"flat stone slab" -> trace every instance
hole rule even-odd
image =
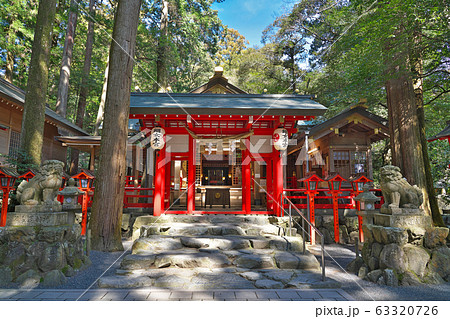
[[[295,272],[287,270],[280,270],[276,269],[278,270],[270,270],[266,271],[263,273],[265,277],[267,277],[269,279],[281,282],[285,284],[291,280],[295,273]]]
[[[233,263],[235,266],[245,268],[252,269],[273,268],[275,267],[275,263],[272,257],[271,256],[259,255],[242,254],[242,255],[236,258]]]
[[[214,248],[222,250],[235,250],[249,248],[250,246],[250,242],[248,239],[237,237],[238,238],[223,237],[217,238],[219,237],[181,237],[180,240],[182,244],[186,247],[193,248]]]
[[[252,289],[255,287],[252,282],[236,274],[223,273],[221,274],[200,274],[193,278],[192,278],[190,287],[193,289]]]
[[[153,237],[148,238],[140,238],[133,243],[132,252],[134,254],[140,254],[151,253],[160,251],[171,250],[181,249],[183,247],[179,239],[169,238]]]
[[[187,278],[181,277],[174,275],[170,275],[168,276],[164,276],[159,278],[155,280],[154,285],[155,287],[168,288],[172,288],[176,289],[185,288],[189,287],[191,281]]]
[[[265,278],[261,272],[247,271],[248,272],[239,273],[241,274],[239,275],[248,280],[255,281],[260,280]]]
[[[263,289],[280,289],[284,287],[284,286],[285,285],[280,282],[268,279],[261,279],[263,280],[258,280],[255,282],[255,286],[258,288]]]
[[[328,278],[324,281],[322,281],[322,275],[320,271],[316,273],[304,273],[299,275],[295,277],[287,283],[286,287],[291,288],[315,289],[324,288],[338,288],[342,285],[340,283],[332,279]]]
[[[128,255],[122,260],[121,264],[121,268],[126,270],[141,269],[146,269],[151,267],[154,265],[156,257],[155,255]]]
[[[145,276],[133,277],[110,276],[106,276],[100,278],[98,282],[98,288],[117,288],[119,289],[132,288],[151,287],[153,284],[153,280],[150,278]]]

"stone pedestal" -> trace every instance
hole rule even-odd
[[[38,213],[22,213],[16,212],[14,213],[8,213],[7,217],[6,226],[42,226],[46,227],[53,226],[69,225],[73,225],[74,221],[74,213],[64,212],[58,212],[44,213],[46,212]]]
[[[450,250],[446,245],[446,239],[449,229],[433,227],[431,216],[427,216],[422,210],[406,208],[385,208],[378,212],[371,212],[363,211],[358,213],[363,219],[363,229],[365,241],[361,252],[363,256],[350,264],[351,268],[363,278],[379,284],[392,285],[404,285],[439,284],[450,280]]]
[[[53,204],[32,205],[19,205],[15,206],[15,212],[18,213],[42,213],[61,212],[62,210],[62,205],[59,203],[51,203]]]
[[[79,270],[90,264],[89,258],[83,254],[83,241],[81,237],[81,226],[74,224],[75,212],[28,212],[30,206],[40,211],[42,207],[23,205],[13,213],[7,215],[6,227],[0,228],[0,287],[6,286],[12,281],[25,288],[33,288],[40,284],[46,286],[55,286],[63,284],[68,276],[72,276]],[[52,208],[58,208],[57,204]]]

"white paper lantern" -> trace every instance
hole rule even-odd
[[[273,134],[273,145],[276,150],[283,151],[287,149],[288,147],[288,131],[285,129],[283,128],[279,128],[275,130]]]
[[[159,127],[156,127],[152,129],[151,134],[151,147],[156,150],[159,150],[163,148],[165,144],[165,131],[163,128]]]

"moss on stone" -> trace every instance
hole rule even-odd
[[[68,265],[64,266],[61,270],[61,271],[65,276],[67,274],[68,270]]]
[[[82,267],[83,263],[81,259],[80,258],[76,258],[75,257],[74,262],[73,268],[76,269],[80,269]]]

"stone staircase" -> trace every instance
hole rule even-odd
[[[149,287],[196,290],[209,289],[243,289],[324,288],[338,287],[338,283],[330,279],[325,282],[321,281],[320,265],[315,256],[308,251],[303,254],[303,241],[300,235],[286,236],[287,219],[263,216],[217,215],[165,215],[160,217],[142,216],[135,221],[133,232],[134,241],[131,254],[125,257],[115,275],[103,277],[98,282],[99,288],[126,288]]]

